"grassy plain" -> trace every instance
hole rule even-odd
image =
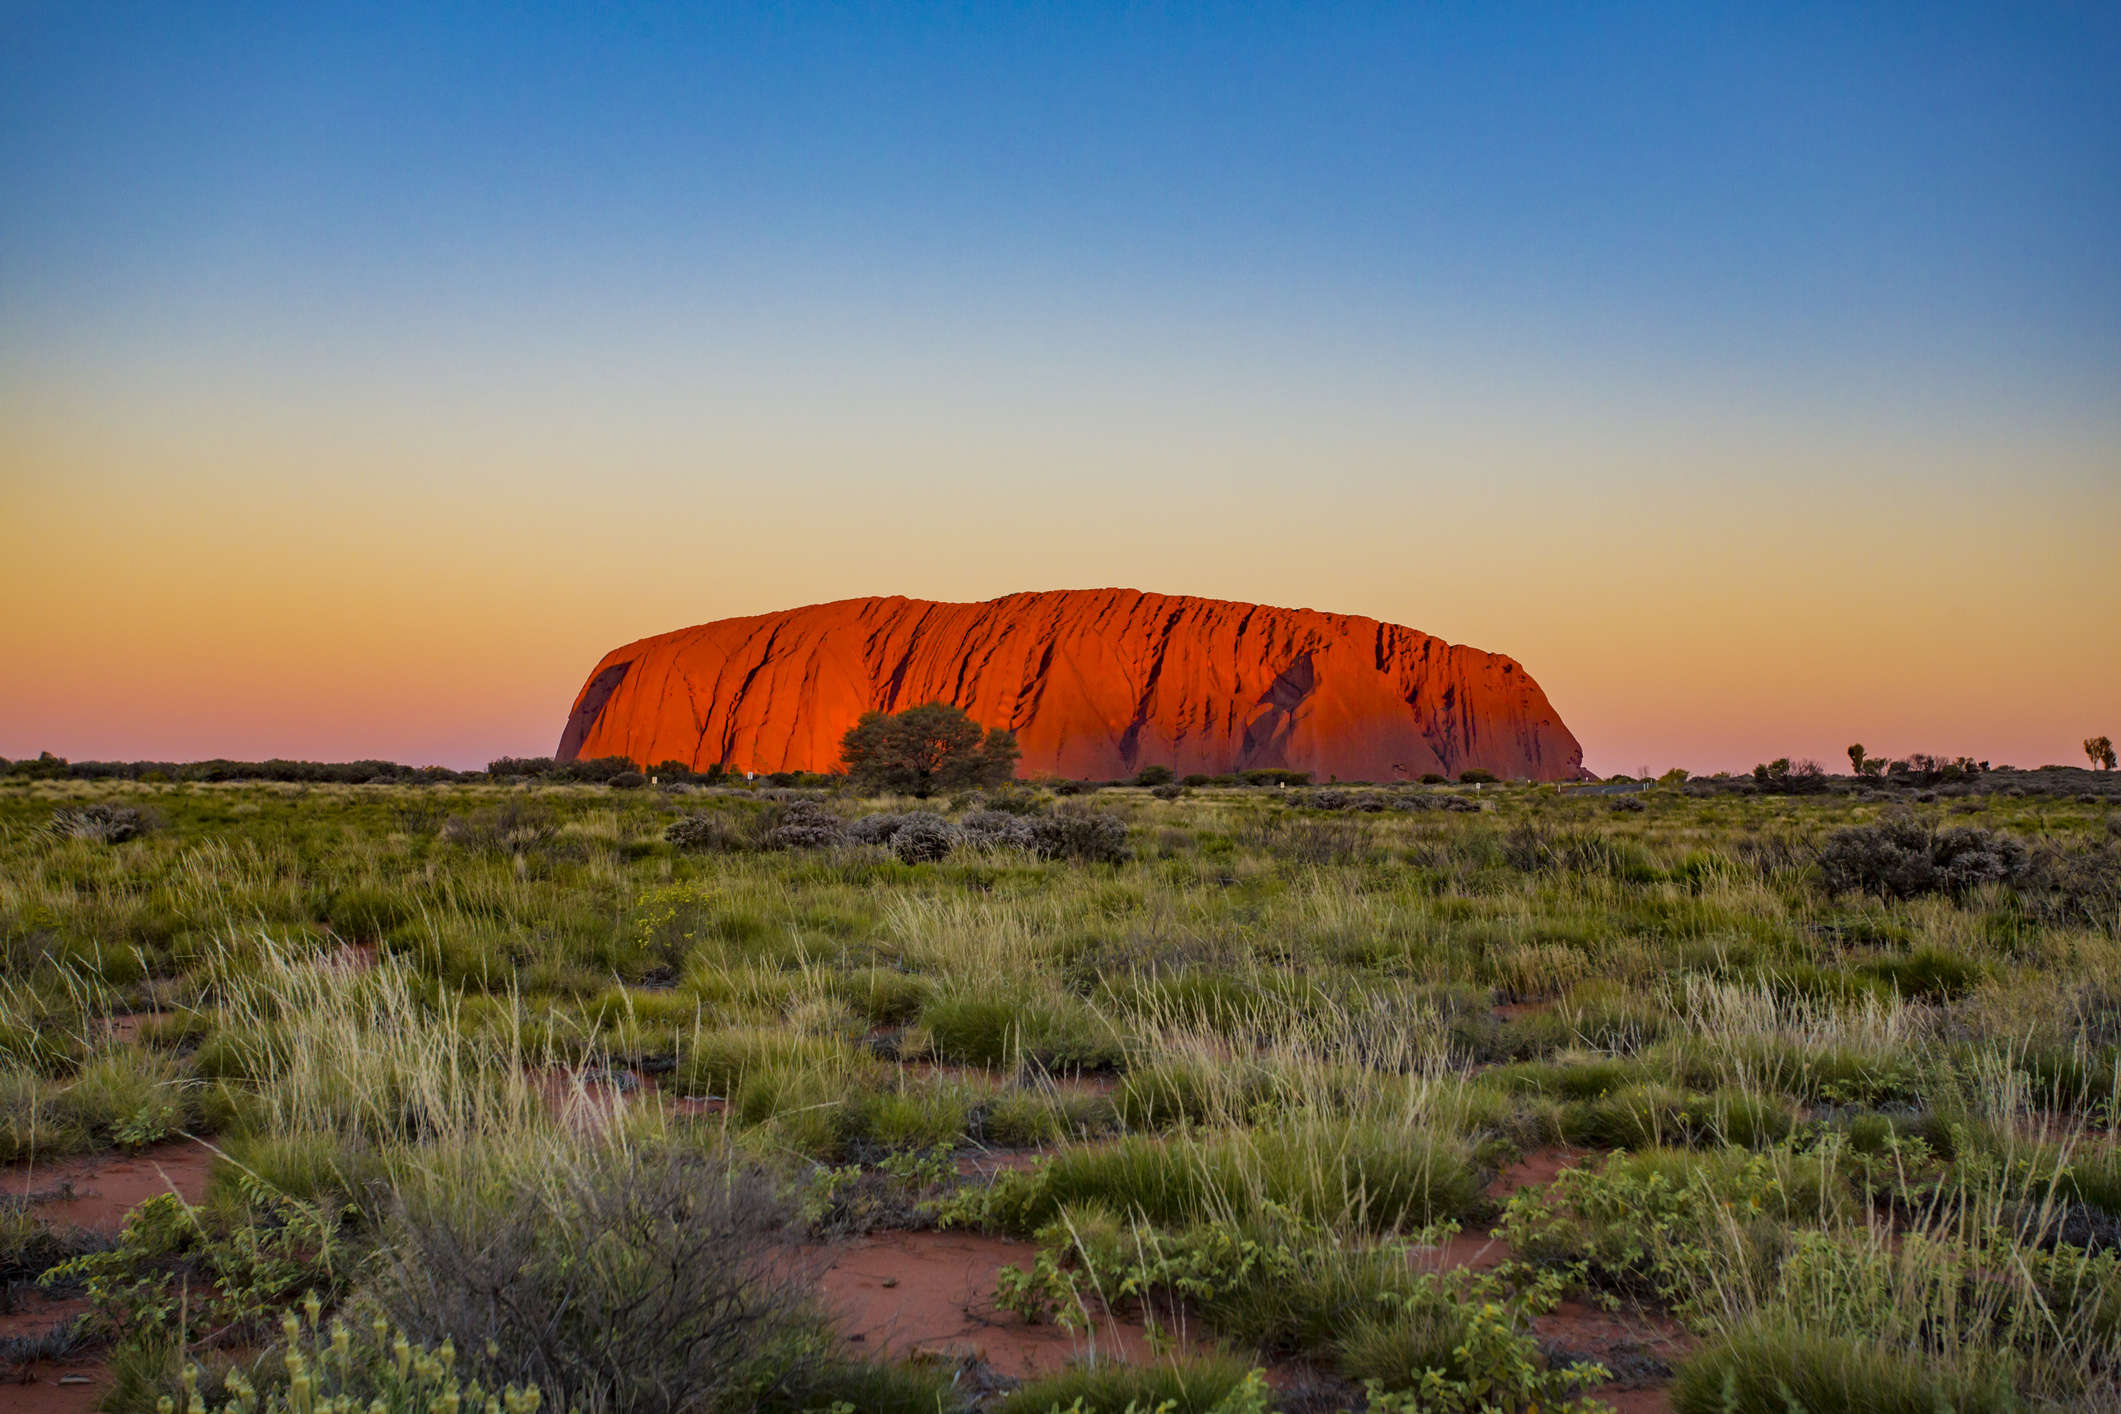
[[[950,1222],[1026,1240],[1000,1301],[1023,1318],[1086,1327],[1119,1310],[1191,1353],[1150,1370],[1085,1369],[982,1399],[1015,1410],[1552,1410],[1595,1383],[1548,1315],[1561,1303],[1672,1336],[1625,1375],[1686,1411],[2121,1408],[2121,1161],[2111,1135],[2121,1044],[2115,795],[2084,773],[2023,773],[1908,801],[1875,791],[1785,796],[1659,788],[1628,802],[1533,786],[1358,791],[1109,789],[1063,801],[1019,791],[1014,810],[1116,814],[1131,858],[1099,863],[976,841],[912,865],[881,844],[764,849],[788,794],[560,787],[152,785],[14,781],[0,787],[0,1158],[21,1166],[201,1134],[221,1153],[204,1203],[144,1209],[109,1252],[11,1205],[0,1250],[9,1292],[66,1254],[54,1290],[85,1292],[118,1372],[111,1408],[149,1410],[197,1362],[203,1406],[300,1397],[305,1377],[409,1410],[446,1379],[531,1382],[584,1408],[953,1409],[967,1399],[961,1370],[864,1364],[759,1245]],[[2035,872],[1918,897],[1827,892],[1816,859],[1833,832],[1897,814],[2022,841]],[[655,1322],[641,1345],[588,1354],[463,1342],[457,1374],[391,1354],[503,1316],[441,1309],[497,1271],[545,1281],[594,1267],[606,1325]],[[97,801],[152,809],[159,826],[116,845],[52,832],[54,811]],[[645,1363],[702,1359],[730,1355],[677,1394],[628,1382]],[[1500,1269],[1450,1263],[1453,1231],[1506,1237]],[[759,1317],[657,1348],[705,1302]],[[1023,1149],[1044,1161],[966,1180],[964,1156]],[[1569,1166],[1510,1194],[1492,1183],[1531,1154]],[[685,1289],[684,1263],[738,1272],[729,1292]],[[944,802],[827,800],[842,819]],[[683,1251],[675,1233],[728,1230],[728,1247]],[[354,1334],[331,1356],[334,1312]]]

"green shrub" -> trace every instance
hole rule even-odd
[[[1488,1083],[1499,1085],[1513,1092],[1551,1095],[1567,1100],[1589,1100],[1655,1079],[1654,1074],[1636,1061],[1610,1060],[1575,1064],[1527,1063],[1502,1066],[1488,1072],[1482,1078]]]
[[[872,1144],[891,1151],[929,1151],[939,1146],[952,1148],[963,1139],[969,1107],[965,1096],[936,1088],[909,1088],[856,1095],[850,1099],[852,1129]]]
[[[1962,1375],[1934,1355],[1808,1332],[1784,1320],[1752,1325],[1702,1348],[1679,1368],[1670,1394],[1676,1414],[1824,1414],[1935,1414],[1944,1409],[1960,1414],[2014,1414],[2023,1407],[2009,1386],[2007,1368],[1999,1364],[1981,1379]]]
[[[1028,997],[1002,992],[970,992],[937,998],[925,1007],[920,1015],[939,1056],[950,1061],[989,1068],[1012,1068],[1027,1062],[1058,1074],[1107,1067],[1117,1063],[1121,1052],[1105,1025],[1080,1002],[1061,996]]]
[[[290,1042],[278,1022],[254,1025],[218,1025],[208,1034],[192,1058],[194,1072],[202,1079],[257,1082],[285,1065],[291,1048]]]
[[[1906,1057],[1873,1054],[1847,1047],[1807,1047],[1791,1041],[1759,1041],[1723,1049],[1718,1055],[1718,1069],[1733,1082],[1761,1082],[1797,1099],[1845,1105],[1873,1106],[1918,1101],[1923,1098],[1923,1081],[1914,1063]]]
[[[1903,956],[1891,956],[1871,960],[1860,965],[1858,972],[1878,979],[1909,1000],[1940,1001],[1964,995],[1987,978],[1987,969],[1981,963],[1935,949],[1921,949]]]
[[[1758,1148],[1787,1138],[1794,1124],[1788,1110],[1743,1091],[1726,1090],[1707,1095],[1692,1094],[1663,1085],[1628,1086],[1593,1100],[1574,1103],[1564,1108],[1560,1121],[1563,1137],[1570,1143],[1605,1150],[1729,1144],[1742,1148]]]
[[[197,1121],[194,1084],[166,1057],[130,1046],[113,1049],[84,1065],[54,1097],[55,1106],[84,1131],[103,1142],[123,1148],[140,1148],[191,1128]]]
[[[2033,1082],[2035,1100],[2078,1110],[2113,1098],[2121,1075],[2121,1049],[2106,1047],[2091,1051],[2044,1048],[2020,1053],[2017,1064]]]
[[[692,993],[666,989],[608,988],[582,1006],[584,1026],[594,1030],[599,1048],[608,1055],[627,1061],[676,1056],[686,1045],[702,1021],[703,1001]]]
[[[554,1407],[609,1408],[664,1414],[720,1405],[773,1385],[815,1360],[805,1283],[786,1261],[777,1232],[788,1216],[761,1177],[692,1155],[604,1149],[539,1158],[535,1171],[479,1171],[439,1175],[409,1197],[384,1252],[376,1297],[412,1338],[431,1347],[452,1341],[462,1370],[492,1387],[528,1379],[546,1391]]]
[[[1049,1222],[1065,1204],[1098,1205],[1163,1226],[1219,1221],[1254,1211],[1263,1200],[1288,1209],[1308,1220],[1372,1232],[1415,1229],[1473,1211],[1483,1202],[1482,1185],[1466,1151],[1455,1143],[1418,1131],[1358,1122],[1311,1122],[1270,1130],[1223,1131],[1194,1138],[1127,1138],[1103,1147],[1066,1149],[1031,1175],[1000,1175],[989,1220],[1027,1232]]]
[[[47,1159],[84,1149],[91,1142],[88,1129],[69,1108],[55,1102],[36,1077],[23,1071],[0,1072],[0,1162]]]
[[[1200,1123],[1218,1117],[1232,1117],[1241,1123],[1266,1091],[1266,1076],[1255,1064],[1188,1054],[1167,1057],[1130,1070],[1114,1094],[1115,1108],[1126,1125],[1137,1130],[1167,1129],[1185,1123]]]
[[[692,1040],[688,1053],[681,1059],[674,1076],[675,1087],[680,1094],[731,1096],[750,1073],[769,1069],[786,1072],[816,1070],[836,1077],[868,1073],[874,1068],[867,1058],[846,1042],[778,1030],[751,1028],[729,1028],[701,1033]]]
[[[889,968],[872,967],[849,972],[831,974],[829,984],[833,995],[846,1002],[869,1021],[877,1025],[904,1025],[914,1021],[933,994],[934,984],[930,978]]]
[[[221,1151],[208,1178],[207,1202],[230,1215],[246,1205],[246,1179],[292,1199],[335,1209],[349,1202],[366,1202],[375,1197],[370,1188],[386,1178],[387,1170],[380,1152],[368,1143],[325,1134],[235,1135],[221,1141]]]
[[[1262,1414],[1269,1407],[1263,1384],[1253,1380],[1248,1364],[1228,1357],[1210,1357],[1188,1363],[1141,1366],[1109,1364],[1073,1370],[1029,1381],[1010,1394],[999,1407],[1011,1414],[1178,1414]]]
[[[356,887],[338,890],[331,894],[323,909],[323,918],[335,933],[353,943],[378,940],[395,928],[416,918],[419,911],[414,901],[401,892],[377,887]]]
[[[900,1365],[851,1360],[819,1354],[799,1369],[789,1371],[777,1387],[761,1396],[757,1407],[761,1414],[811,1414],[815,1411],[850,1408],[860,1414],[936,1414],[949,1408],[960,1371],[934,1362]]]
[[[55,1019],[0,1012],[0,1065],[47,1076],[62,1075],[75,1064],[84,1049],[78,1037],[58,1025]]]

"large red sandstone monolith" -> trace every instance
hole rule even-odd
[[[1583,775],[1581,748],[1533,679],[1515,661],[1367,618],[1115,589],[1016,594],[983,603],[940,603],[893,597],[856,599],[710,623],[641,640],[607,654],[579,693],[556,753],[562,759],[626,756],[647,766],[669,760],[755,771],[838,770],[840,738],[861,714],[938,700],[959,705],[983,726],[1012,728],[1022,749],[1020,775],[1117,780],[1155,763],[1185,774],[1276,767],[1312,772],[1316,780],[1389,782],[1480,767],[1506,778],[1567,779]]]

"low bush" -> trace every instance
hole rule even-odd
[[[1064,995],[1028,997],[1011,991],[968,991],[936,999],[923,1008],[920,1020],[940,1058],[964,1064],[1009,1070],[1025,1063],[1056,1074],[1114,1067],[1122,1057],[1119,1045],[1107,1026],[1080,1002]]]
[[[1965,995],[1988,977],[1988,969],[1982,964],[1939,949],[1927,948],[1909,954],[1876,958],[1857,965],[1859,974],[1876,978],[1902,996],[1915,1000],[1938,1002]]]
[[[249,1202],[248,1194],[260,1183],[273,1192],[297,1201],[334,1210],[348,1203],[374,1204],[381,1201],[378,1187],[387,1179],[387,1166],[378,1147],[359,1139],[321,1133],[234,1135],[219,1140],[220,1152],[208,1179],[208,1203],[226,1215],[238,1214]]]
[[[965,812],[956,822],[964,843],[977,847],[994,848],[1032,849],[1035,845],[1036,833],[1035,817],[1009,811],[982,808]]]
[[[171,1058],[129,1046],[110,1051],[84,1065],[54,1099],[54,1107],[79,1128],[104,1143],[127,1149],[141,1148],[184,1131],[197,1123],[196,1088]]]
[[[889,836],[889,847],[902,864],[934,863],[943,859],[965,838],[957,826],[938,815],[928,812],[909,812],[899,817]]]
[[[94,802],[79,807],[62,807],[54,812],[49,828],[55,836],[108,844],[122,843],[141,837],[159,827],[163,822],[159,813],[151,809],[104,802]]]
[[[833,995],[845,1002],[872,1024],[887,1026],[903,1026],[913,1021],[932,996],[935,984],[931,978],[886,967],[871,967],[831,975],[827,983]]]
[[[2044,844],[2034,850],[2026,873],[2013,885],[2028,916],[2051,926],[2095,929],[2110,934],[2121,932],[2121,845],[2113,838],[2091,845]],[[2121,816],[2108,817],[2109,836],[2117,834],[2114,827]]]
[[[750,1390],[768,1388],[815,1356],[806,1285],[784,1254],[786,1213],[763,1177],[694,1154],[603,1150],[540,1161],[535,1172],[451,1174],[407,1195],[384,1249],[376,1300],[413,1340],[431,1346],[452,1342],[460,1367],[491,1389],[512,1382],[536,1383],[558,1408],[607,1409],[617,1414],[683,1414]]]
[[[758,1071],[814,1069],[840,1075],[865,1069],[867,1059],[844,1041],[807,1036],[780,1029],[728,1028],[696,1035],[678,1065],[673,1080],[680,1094],[732,1096],[746,1077]]]
[[[1124,820],[1110,812],[1063,810],[1033,820],[1033,848],[1043,857],[1090,863],[1120,863],[1129,858]]]
[[[551,810],[539,802],[512,800],[467,814],[453,814],[440,829],[439,838],[445,842],[475,851],[520,855],[549,847],[557,834],[558,824]]]
[[[1245,1362],[1226,1357],[1211,1357],[1198,1361],[1140,1366],[1113,1364],[1082,1368],[1029,1381],[1007,1396],[999,1407],[1010,1414],[1265,1414],[1272,1406],[1270,1390]]]
[[[839,816],[828,807],[816,801],[796,800],[788,803],[780,811],[776,821],[764,836],[763,843],[766,848],[806,850],[830,848],[844,842],[846,826]]]
[[[1910,1414],[1935,1414],[1944,1409],[1960,1414],[2017,1414],[2024,1407],[2012,1390],[2006,1367],[1995,1366],[1983,1377],[1969,1377],[1922,1353],[1865,1341],[1810,1332],[1780,1319],[1753,1324],[1708,1344],[1680,1367],[1670,1395],[1676,1414]]]
[[[1636,1150],[1675,1146],[1759,1148],[1779,1142],[1790,1134],[1794,1121],[1787,1109],[1744,1091],[1727,1090],[1708,1095],[1691,1094],[1666,1086],[1629,1086],[1599,1097],[1565,1106],[1559,1118],[1560,1136],[1570,1143],[1603,1150]]]
[[[92,1142],[89,1130],[68,1108],[55,1103],[43,1084],[32,1074],[16,1071],[0,1073],[0,1162],[43,1161],[85,1148]]]
[[[2013,882],[2026,875],[2031,857],[2024,843],[2013,836],[1987,829],[1963,828],[1939,831],[1910,814],[1894,814],[1874,824],[1847,827],[1833,832],[1818,854],[1821,881],[1829,893],[1859,892],[1900,901],[1936,892],[1958,896],[1984,884]]]
[[[725,811],[710,811],[681,818],[667,826],[664,832],[665,841],[684,850],[725,853],[741,852],[757,847],[758,841],[754,828],[756,817],[748,814],[741,817]]]
[[[1479,1176],[1461,1145],[1425,1132],[1359,1122],[1314,1121],[1270,1130],[1226,1131],[1196,1138],[1127,1138],[1103,1147],[1066,1150],[1032,1174],[1000,1174],[988,1191],[969,1200],[968,1215],[1005,1229],[1031,1233],[1070,1205],[1098,1206],[1166,1227],[1227,1221],[1272,1202],[1305,1220],[1374,1233],[1413,1230],[1474,1211],[1484,1200]]]

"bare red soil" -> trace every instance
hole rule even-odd
[[[40,1164],[20,1163],[0,1166],[0,1191],[13,1198],[33,1200],[36,1213],[59,1226],[74,1226],[108,1234],[116,1233],[133,1207],[150,1196],[173,1191],[192,1204],[202,1200],[215,1152],[199,1141],[183,1139],[163,1142],[133,1155],[105,1154],[76,1156]],[[23,1368],[0,1372],[0,1409],[10,1414],[84,1414],[94,1408],[110,1378],[100,1358],[61,1362],[39,1361]],[[33,1334],[81,1312],[86,1304],[79,1300],[48,1301],[40,1295],[31,1297],[15,1314],[0,1319],[0,1335]]]
[[[203,1198],[215,1151],[205,1142],[186,1138],[162,1142],[134,1154],[106,1153],[68,1157],[41,1163],[17,1163],[0,1166],[0,1191],[13,1198],[36,1200],[38,1214],[58,1226],[73,1226],[115,1234],[132,1208],[148,1197],[174,1192],[191,1204]]]
[[[1075,1360],[1114,1360],[1144,1364],[1154,1359],[1142,1323],[1098,1312],[1090,1330],[1071,1332],[1050,1324],[1028,1324],[992,1304],[997,1275],[1005,1264],[1028,1269],[1039,1249],[1014,1240],[953,1231],[886,1233],[831,1247],[820,1287],[847,1342],[869,1353],[960,1362],[980,1359],[1002,1374],[1019,1378],[1056,1372]]]

